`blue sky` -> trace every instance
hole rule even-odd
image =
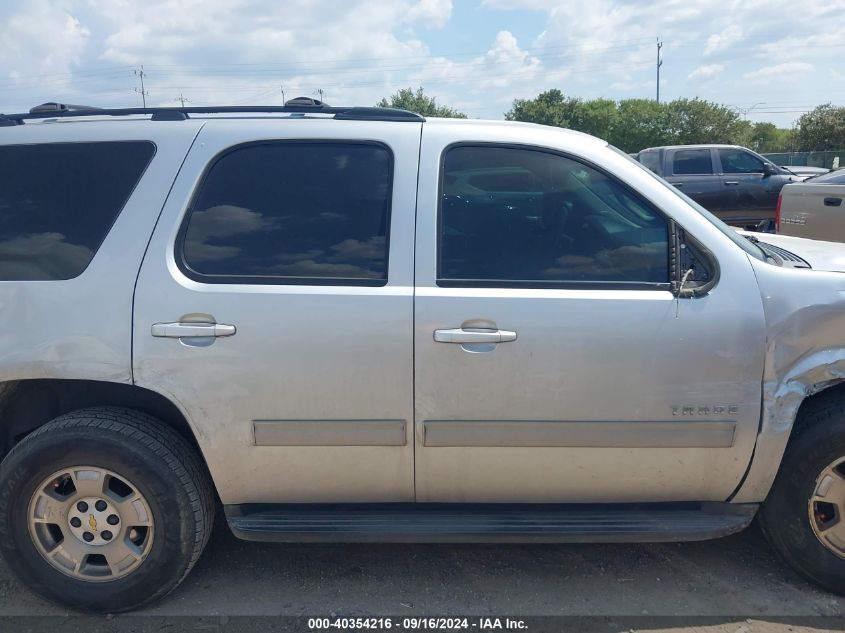
[[[653,98],[655,91],[655,41],[664,41],[660,96],[666,99],[697,96],[727,104],[752,120],[771,120],[784,127],[820,102],[845,103],[845,0],[727,0],[703,2],[692,0],[591,0],[584,2],[549,0],[8,0],[0,5],[0,111],[18,111],[47,100],[115,106],[141,105],[136,68],[145,67],[148,105],[176,105],[181,94],[193,105],[280,103],[282,88],[287,98],[322,91],[331,104],[370,104],[402,87],[422,85],[428,93],[474,117],[500,118],[514,98],[529,98],[550,87],[584,98]]]

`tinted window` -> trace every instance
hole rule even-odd
[[[711,174],[713,173],[710,149],[699,149],[695,150],[676,150],[673,157],[673,173],[677,175],[694,175]]]
[[[57,280],[75,278],[88,266],[155,152],[154,144],[147,142],[104,142],[100,143],[63,143],[0,146],[0,280]]]
[[[208,281],[275,283],[336,283],[383,285],[387,277],[387,258],[392,164],[390,152],[380,144],[313,142],[254,143],[229,151],[216,161],[210,169],[192,205],[184,235],[184,263],[191,273],[202,276]]]
[[[643,151],[638,154],[638,159],[640,163],[653,172],[658,175],[661,175],[660,156],[659,152],[655,151]]]
[[[722,166],[723,173],[763,173],[763,161],[749,153],[738,149],[718,149],[719,154]]]
[[[551,153],[513,148],[459,146],[448,151],[444,160],[438,245],[439,261],[438,281],[443,285],[491,285],[539,287],[582,282],[668,282],[668,233],[666,220],[638,196],[610,177],[577,161]],[[530,185],[506,191],[480,191],[467,184],[467,173],[478,174],[486,170],[495,173],[503,170],[528,172]]]

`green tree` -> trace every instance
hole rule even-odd
[[[557,88],[540,93],[536,98],[514,100],[512,107],[505,115],[506,119],[570,128],[597,136],[627,152],[636,152],[647,147],[674,144],[724,143],[759,146],[759,151],[773,151],[789,142],[789,130],[781,130],[770,124],[753,125],[742,118],[735,109],[701,99],[678,99],[665,104],[648,99],[632,99],[616,101],[601,98],[589,100],[566,96]]]
[[[511,109],[504,114],[506,120],[515,121],[531,122],[546,125],[571,128],[578,120],[578,114],[581,104],[581,99],[566,97],[559,89],[552,89],[541,93],[533,99],[515,99]]]
[[[836,107],[828,103],[819,106],[799,118],[798,123],[797,142],[799,151],[812,151],[837,150],[845,147],[845,107]]]
[[[788,129],[778,128],[775,124],[768,122],[758,122],[753,124],[749,141],[748,146],[758,152],[764,153],[771,152],[782,152],[789,151],[792,131]]]
[[[422,86],[415,91],[410,87],[401,89],[388,98],[383,98],[375,105],[382,107],[402,109],[418,113],[424,116],[451,118],[467,118],[466,114],[446,106],[440,105],[436,102],[436,98],[425,95]]]
[[[649,147],[664,145],[672,142],[668,129],[668,118],[666,106],[651,99],[628,99],[618,102],[618,112],[617,123],[611,134],[607,140],[613,145],[627,152],[636,152]]]
[[[618,125],[619,112],[616,101],[600,98],[581,102],[577,102],[574,113],[573,128],[606,140],[610,139]]]
[[[749,123],[742,120],[739,113],[732,109],[709,101],[693,98],[695,99],[677,99],[666,104],[667,110],[669,135],[675,144],[740,143],[749,136]]]

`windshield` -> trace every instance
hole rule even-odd
[[[609,147],[636,165],[644,172],[682,199],[695,209],[706,219],[748,254],[762,261],[767,261],[768,257],[762,249],[749,239],[741,235],[732,227],[726,224],[699,204],[637,161],[617,148],[609,145]]]

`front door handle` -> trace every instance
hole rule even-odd
[[[434,338],[435,342],[460,344],[483,343],[490,343],[494,344],[498,343],[511,342],[517,340],[517,333],[513,331],[499,330],[475,329],[451,328],[453,329],[439,329],[434,331]]]
[[[231,336],[236,333],[236,327],[232,325],[213,323],[189,322],[175,322],[171,323],[156,323],[151,326],[151,334],[155,337],[178,338],[221,337]]]
[[[738,185],[739,183],[739,181],[724,181],[724,185],[726,186],[733,185]]]
[[[842,203],[842,198],[830,197],[826,197],[824,200],[824,206],[840,206]]]

